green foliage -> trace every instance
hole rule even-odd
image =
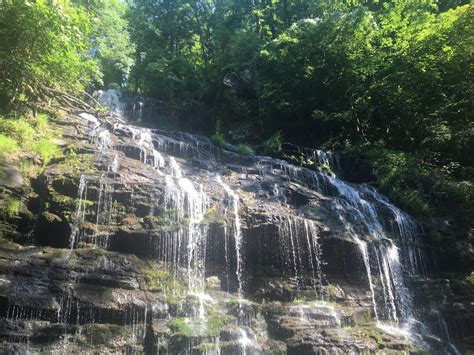
[[[56,143],[53,142],[51,138],[53,135],[49,122],[48,116],[43,113],[39,113],[35,119],[28,119],[24,117],[16,118],[5,118],[0,116],[0,154],[12,153],[20,151],[27,152],[36,152],[41,158],[43,163],[43,167],[47,165],[52,158],[59,156],[61,152]],[[21,170],[25,175],[31,177],[37,170],[32,162],[26,159],[22,159],[20,163]]]
[[[472,210],[472,183],[474,171],[474,130],[472,110],[473,84],[474,12],[472,4],[465,1],[329,1],[257,1],[250,4],[241,0],[155,1],[132,1],[78,2],[42,0],[32,2],[7,0],[0,7],[0,109],[25,107],[42,96],[42,86],[53,86],[63,89],[82,89],[103,83],[105,87],[125,87],[163,102],[180,127],[193,127],[208,134],[215,129],[228,133],[233,140],[259,146],[263,137],[269,137],[263,144],[264,152],[272,154],[281,153],[282,137],[293,143],[313,147],[345,148],[364,145],[363,155],[370,159],[378,183],[384,192],[402,207],[419,216],[439,215],[450,212],[465,223]],[[0,152],[4,154],[26,149],[37,151],[45,164],[59,153],[53,143],[46,116],[39,115],[36,120],[0,118]],[[224,147],[227,141],[221,132],[211,137],[217,146]],[[300,155],[292,157],[300,165],[315,165],[308,158]],[[238,149],[243,155],[254,155],[253,150],[242,143]]]
[[[135,47],[130,38],[125,17],[127,7],[124,2],[116,0],[109,0],[100,3],[96,8],[95,25],[93,28],[94,46],[96,59],[100,66],[103,76],[103,81],[104,87],[118,89],[125,81],[129,74],[134,61],[132,57]]]
[[[238,146],[238,150],[240,154],[247,156],[251,156],[255,155],[255,153],[253,149],[249,146],[245,144],[239,144]]]
[[[362,166],[368,163],[376,179],[377,184],[383,193],[401,207],[417,217],[431,217],[451,215],[456,220],[458,228],[467,230],[472,222],[470,217],[474,211],[473,201],[474,197],[474,191],[473,184],[467,181],[460,181],[432,166],[411,154],[378,147],[361,146],[351,149],[347,158],[352,164]]]
[[[5,135],[14,140],[19,144],[25,146],[33,141],[36,133],[34,128],[25,118],[15,119],[10,119],[0,118],[0,132]]]
[[[48,133],[51,129],[49,123],[49,117],[44,113],[40,113],[36,116],[35,121],[35,129],[37,132],[41,132],[41,134],[45,135],[49,134]]]
[[[0,155],[3,155],[16,152],[19,148],[17,142],[13,139],[3,134],[0,134]]]
[[[18,198],[14,197],[9,197],[4,204],[2,211],[2,214],[6,217],[13,217],[17,216],[20,212],[22,208],[22,204],[21,202]]]
[[[33,147],[33,151],[38,153],[41,157],[43,162],[43,166],[46,166],[52,158],[59,156],[61,153],[57,145],[53,142],[47,139],[43,139],[36,143]]]
[[[211,138],[214,143],[218,146],[222,148],[223,147],[227,144],[225,137],[222,133],[215,133]]]
[[[278,131],[275,133],[268,139],[264,142],[264,149],[265,153],[272,154],[280,153],[282,149],[282,131]]]
[[[84,9],[67,1],[55,1],[42,0],[33,2],[23,1],[7,1],[2,3],[0,14],[0,71],[2,75],[0,79],[0,108],[9,105],[16,105],[36,100],[39,96],[43,85],[56,85],[66,88],[80,88],[92,82],[98,71],[87,50],[89,45],[90,18]]]

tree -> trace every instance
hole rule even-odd
[[[134,62],[133,55],[135,51],[135,47],[130,38],[128,30],[128,21],[124,18],[127,8],[125,4],[118,0],[108,0],[100,3],[97,7],[94,18],[93,39],[93,52],[99,63],[103,76],[102,80],[105,87],[112,83],[123,85],[127,79]]]
[[[82,7],[74,7],[67,1],[55,1],[39,0],[34,2],[22,1],[4,1],[1,6],[0,23],[0,104],[4,107],[32,101],[38,98],[42,85],[56,85],[66,89],[83,88],[98,79],[98,68],[92,59],[89,49],[90,19]]]

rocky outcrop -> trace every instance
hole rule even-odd
[[[300,168],[268,157],[249,157],[214,146],[208,139],[181,133],[142,129],[121,123],[117,120],[100,121],[88,114],[69,113],[66,118],[55,123],[65,142],[63,156],[51,162],[40,175],[28,183],[14,167],[2,165],[3,202],[14,197],[21,198],[22,208],[18,213],[4,216],[0,249],[0,336],[2,352],[54,351],[111,353],[132,352],[183,354],[275,354],[364,353],[380,351],[409,351],[422,348],[443,352],[449,350],[448,342],[457,342],[467,349],[472,343],[472,308],[466,298],[455,299],[450,286],[415,275],[421,268],[421,254],[404,253],[405,249],[418,250],[423,242],[399,231],[400,218],[408,218],[369,187],[347,184],[327,173]],[[405,324],[409,316],[428,319],[431,324],[448,324],[437,331],[439,340],[417,324],[409,334],[394,325]],[[386,257],[398,258],[398,248],[405,267],[402,275],[387,275],[398,272]],[[404,293],[407,284],[415,284],[416,294]],[[449,323],[462,330],[455,335],[449,333]],[[440,292],[434,295],[431,288],[435,285]],[[430,293],[434,302],[424,303]],[[443,309],[454,316],[444,318]]]

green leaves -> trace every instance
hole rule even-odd
[[[128,30],[128,23],[125,17],[127,8],[123,2],[116,0],[109,0],[98,6],[94,20],[93,35],[93,46],[94,56],[100,66],[103,76],[103,83],[106,88],[112,83],[116,83],[121,85],[126,81],[134,63],[133,55],[135,50],[135,46],[132,42]]]
[[[35,2],[17,1],[4,3],[0,18],[0,71],[2,75],[0,79],[0,96],[4,97],[4,102],[0,102],[1,106],[37,99],[42,85],[56,85],[65,88],[80,88],[92,82],[92,78],[97,71],[97,67],[91,66],[89,53],[85,50],[89,48],[89,16],[82,9],[72,5],[67,1],[59,1],[53,2],[44,0]]]

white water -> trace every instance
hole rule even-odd
[[[290,180],[304,185],[323,194],[332,197],[332,209],[344,226],[347,232],[358,245],[366,271],[375,317],[380,322],[387,321],[404,326],[410,326],[413,315],[412,296],[405,285],[403,271],[416,275],[425,268],[423,261],[423,256],[419,248],[412,248],[413,244],[418,243],[419,238],[416,232],[416,225],[408,216],[392,205],[385,198],[368,187],[363,186],[354,186],[336,178],[331,169],[323,169],[318,172],[303,168],[294,166],[282,161],[269,160],[265,158],[258,161],[257,166],[261,174],[266,175],[279,173]],[[304,271],[305,265],[301,265],[301,259],[306,260],[304,254],[308,253],[307,248],[300,250],[301,244],[295,236],[295,227],[290,223],[284,222],[280,228],[280,235],[285,236],[280,240],[284,262],[293,268],[293,272],[296,278],[300,278]],[[329,155],[316,151],[315,155],[319,165],[335,164]],[[393,226],[384,226],[387,216],[392,216]],[[401,251],[403,256],[408,255],[408,262],[401,262]],[[399,240],[403,250],[399,248],[391,238]]]
[[[289,307],[289,314],[293,316],[297,315],[302,323],[312,327],[337,328],[342,328],[342,321],[339,312],[333,305],[325,303],[316,303],[314,302],[309,304],[301,304]]]
[[[200,185],[197,190],[193,183],[188,179],[183,177],[183,173],[179,165],[174,158],[170,158],[172,176],[166,176],[166,182],[167,186],[165,194],[165,203],[168,209],[175,210],[174,217],[177,223],[182,224],[187,221],[187,228],[181,229],[178,233],[186,233],[186,236],[179,236],[178,239],[187,238],[187,245],[186,249],[188,282],[190,290],[198,293],[204,291],[205,281],[205,266],[207,233],[206,226],[203,224],[204,216],[208,208],[207,201],[207,197]],[[187,220],[184,219],[186,215]]]
[[[283,264],[287,268],[291,269],[299,285],[303,280],[306,271],[308,271],[317,284],[321,284],[322,277],[321,260],[321,250],[318,241],[318,233],[316,224],[312,221],[308,219],[300,217],[289,216],[281,222],[279,229],[279,238],[280,252]]]
[[[404,282],[404,271],[414,275],[427,273],[421,249],[412,247],[418,245],[417,226],[408,216],[391,204],[385,198],[369,187],[351,185],[337,178],[333,171],[335,158],[330,154],[315,150],[314,157],[321,169],[317,172],[282,162],[277,163],[265,161],[256,165],[263,175],[273,170],[292,181],[303,184],[320,193],[332,197],[332,208],[358,246],[366,271],[375,317],[380,328],[387,332],[411,335],[409,326],[412,322],[413,314],[412,298]],[[155,137],[150,130],[122,125],[121,129],[128,130],[140,151],[140,161],[153,167],[161,174],[166,174],[165,204],[175,222],[187,225],[167,239],[166,258],[174,268],[186,267],[189,290],[199,298],[198,318],[204,318],[207,295],[203,292],[206,269],[206,254],[207,230],[203,224],[204,216],[208,208],[208,202],[201,186],[184,177],[180,164],[172,156],[167,162],[154,147],[166,152],[170,147],[168,143]],[[313,221],[305,218],[288,216],[280,226],[281,255],[299,283],[309,273],[313,279],[322,279],[321,252],[318,242],[318,227]],[[217,176],[217,180],[231,200],[230,207],[233,215],[232,234],[235,240],[236,272],[239,300],[242,293],[242,239],[239,212],[239,196]],[[96,133],[98,150],[105,152],[111,148],[110,132],[98,129],[95,117],[84,117]],[[245,330],[241,328],[240,343],[244,354],[252,342]],[[106,200],[107,187],[104,183],[99,200],[97,222],[99,225],[99,210]],[[182,142],[173,142],[180,154],[188,154],[189,144]],[[385,209],[392,217],[392,225],[388,227],[381,209]],[[228,236],[226,232],[224,238],[226,267],[228,262]],[[117,172],[119,163],[117,153],[111,165],[111,171]],[[78,203],[76,215],[85,215],[85,206]],[[274,184],[275,197],[283,194],[278,184]],[[84,194],[80,186],[78,195]],[[85,194],[87,196],[87,188],[84,184]]]
[[[219,184],[223,187],[226,193],[231,199],[231,203],[233,215],[233,234],[235,242],[235,250],[237,263],[236,268],[236,274],[238,285],[238,289],[237,292],[240,299],[242,296],[242,270],[243,266],[241,249],[242,247],[242,238],[241,225],[239,213],[239,197],[228,185],[223,182],[221,177],[217,175],[216,179]]]
[[[121,93],[113,89],[109,89],[105,91],[98,91],[98,102],[103,106],[107,107],[109,110],[109,112],[123,118],[125,115],[125,104],[122,100]]]
[[[72,249],[74,248],[81,229],[81,224],[84,222],[86,213],[87,186],[86,176],[83,173],[80,177],[78,191],[78,201],[75,212],[73,216],[72,223],[70,241],[70,248]]]

